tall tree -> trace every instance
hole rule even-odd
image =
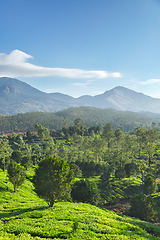
[[[8,159],[8,158],[11,154],[12,150],[10,146],[9,147],[9,143],[8,139],[4,138],[3,138],[1,139],[0,140],[0,157],[2,165],[3,165],[4,173],[5,175],[5,171],[7,164],[6,159]]]
[[[26,177],[25,172],[25,171],[24,167],[19,164],[20,163],[15,162],[11,162],[8,167],[8,174],[9,180],[14,186],[14,190],[16,193],[17,188],[22,185]]]
[[[50,156],[49,156],[40,162],[38,167],[35,172],[35,174],[33,178],[33,182],[35,189],[36,193],[41,197],[45,199],[49,204],[52,207],[56,199],[58,201],[64,199],[68,199],[70,196],[71,186],[71,182],[74,176],[74,174],[67,163],[66,163],[64,159],[58,159],[55,155],[54,157]]]
[[[111,146],[111,142],[112,138],[114,135],[111,123],[107,123],[105,127],[104,126],[102,136],[105,140],[106,138],[106,140],[108,144],[108,150]]]

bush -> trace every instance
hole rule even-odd
[[[125,169],[122,167],[118,167],[120,168],[116,170],[115,173],[115,177],[119,179],[121,179],[125,177],[126,175]]]
[[[71,194],[73,201],[81,202],[86,203],[94,204],[97,205],[99,201],[100,197],[99,191],[96,183],[87,179],[83,179],[79,181],[77,181],[75,182],[72,189]]]
[[[154,210],[154,203],[153,198],[149,197],[142,193],[136,195],[130,200],[130,204],[131,206],[129,210],[129,214],[130,216],[138,218],[145,221],[154,221],[154,219],[156,212]]]
[[[143,185],[144,190],[144,194],[148,194],[146,195],[151,194],[155,192],[156,192],[157,188],[158,190],[157,184],[152,176],[149,175],[145,177],[144,182],[144,187]]]

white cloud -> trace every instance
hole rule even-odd
[[[112,77],[122,77],[121,73],[117,72],[113,73],[110,73],[109,76]]]
[[[74,86],[85,87],[93,82],[92,80],[88,80],[87,82],[75,82],[71,84]]]
[[[0,77],[6,76],[9,77],[37,77],[52,76],[56,76],[70,78],[76,79],[77,78],[97,78],[116,77],[121,77],[121,74],[116,72],[114,73],[109,73],[105,71],[88,71],[80,69],[75,69],[55,68],[50,68],[39,66],[34,65],[27,62],[28,59],[33,58],[32,56],[25,53],[19,50],[14,50],[8,55],[4,53],[0,53]]]
[[[140,84],[145,85],[151,85],[156,83],[160,83],[160,79],[149,79],[149,80],[141,82],[140,83]]]

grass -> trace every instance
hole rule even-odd
[[[143,221],[118,214],[108,210],[99,208],[89,204],[66,202],[56,202],[51,209],[43,200],[38,198],[36,194],[34,193],[32,184],[28,178],[23,185],[19,187],[16,193],[14,193],[12,184],[7,182],[7,180],[2,171],[0,171],[0,239],[6,240],[15,239],[23,240],[38,239],[72,239],[76,240],[87,239],[93,240],[100,239],[142,239],[160,239],[160,227]],[[28,172],[31,176],[32,174]]]

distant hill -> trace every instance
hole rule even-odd
[[[132,130],[138,127],[146,127],[150,128],[153,121],[158,127],[160,122],[160,117],[153,118],[142,114],[126,111],[119,111],[111,109],[103,109],[91,107],[73,107],[67,109],[55,112],[35,112],[23,113],[10,116],[11,115],[0,115],[0,132],[13,132],[16,128],[20,131],[35,130],[35,125],[40,124],[50,129],[61,129],[64,125],[64,120],[68,128],[70,125],[74,125],[74,120],[78,118],[82,119],[86,126],[88,127],[89,125],[96,126],[100,125],[104,126],[108,123],[111,123],[114,129],[121,127],[123,131],[127,132]]]
[[[99,95],[93,96],[86,95],[78,98],[75,98],[65,94],[59,93],[45,93],[19,80],[10,78],[2,77],[4,78],[0,78],[0,114],[12,115],[19,113],[34,112],[38,111],[43,112],[53,112],[72,107],[88,106],[105,109],[110,108],[117,110],[138,112],[143,111],[143,112],[160,113],[160,99],[153,98],[148,96],[120,86],[114,88]]]

